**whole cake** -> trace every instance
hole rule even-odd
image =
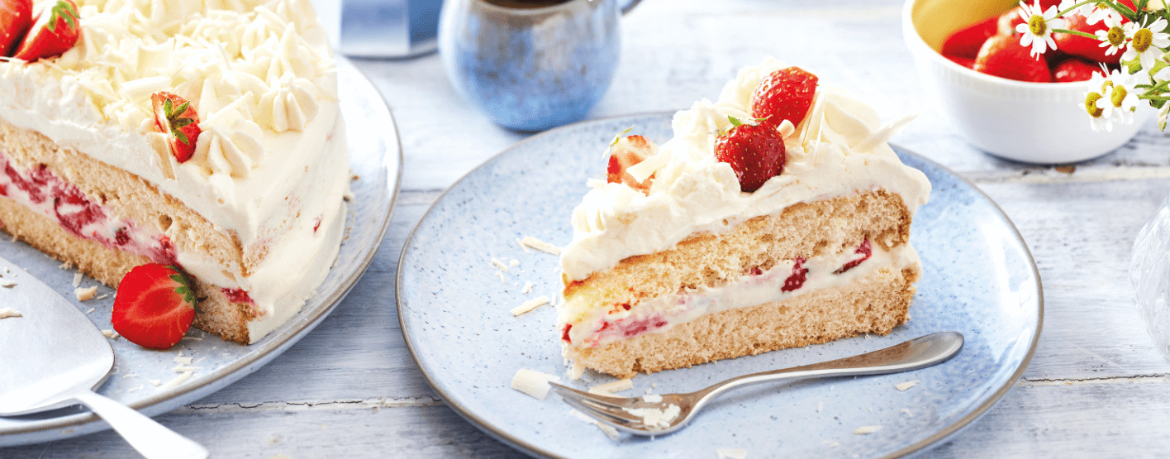
[[[133,267],[153,263],[177,267],[188,274],[198,309],[194,326],[237,343],[253,343],[295,314],[320,285],[337,256],[343,233],[350,175],[331,48],[308,0],[46,0],[0,0],[0,87],[0,219],[4,231],[114,287]]]
[[[923,173],[903,164],[885,141],[904,121],[882,126],[874,109],[839,90],[821,87],[815,74],[768,59],[762,65],[742,69],[715,102],[704,100],[673,116],[674,137],[660,146],[641,136],[618,137],[610,147],[608,181],[596,181],[572,214],[573,239],[561,255],[565,301],[558,311],[558,332],[566,358],[581,366],[620,377],[834,340],[864,333],[885,334],[909,319],[909,308],[922,267],[908,239],[915,210],[927,201],[931,185]]]

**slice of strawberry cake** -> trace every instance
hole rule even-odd
[[[4,231],[114,287],[134,267],[151,263],[173,266],[164,279],[174,289],[191,288],[198,305],[194,326],[238,343],[253,343],[293,316],[321,284],[336,257],[342,239],[350,174],[331,48],[308,0],[36,0],[0,0],[0,219]],[[173,277],[180,269],[190,277],[190,285]]]
[[[558,333],[566,358],[585,368],[624,377],[870,333],[885,334],[909,319],[909,306],[922,268],[908,239],[914,211],[928,200],[930,184],[922,172],[904,165],[885,141],[904,121],[883,127],[873,108],[839,90],[819,86],[816,75],[769,59],[763,65],[742,69],[716,102],[704,100],[673,116],[674,137],[659,147],[637,134],[618,139],[611,145],[607,182],[598,182],[572,213],[573,240],[561,253],[565,301],[558,311]]]

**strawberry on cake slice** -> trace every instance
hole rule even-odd
[[[173,344],[176,330],[196,327],[237,343],[254,343],[293,316],[324,280],[341,246],[350,176],[332,52],[324,31],[308,0],[159,1],[145,0],[0,0],[0,220],[4,231],[108,285],[119,286],[114,322],[119,332],[150,348]],[[167,324],[160,335],[135,332],[140,323]],[[158,313],[157,321],[142,320]]]
[[[557,334],[566,358],[582,368],[623,377],[839,339],[865,333],[886,334],[907,320],[921,266],[908,238],[915,210],[927,201],[931,186],[922,172],[904,165],[885,141],[903,122],[883,126],[873,108],[839,90],[821,86],[815,74],[768,59],[761,65],[742,69],[716,102],[704,100],[673,116],[674,137],[659,147],[641,136],[629,136],[612,144],[607,181],[588,192],[572,214],[573,240],[561,252],[565,301],[558,309]]]

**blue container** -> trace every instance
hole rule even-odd
[[[513,130],[538,131],[580,120],[602,97],[612,80],[620,55],[620,15],[637,4],[631,0],[623,9],[617,0],[571,0],[551,6],[536,8],[503,7],[481,0],[446,0],[442,12],[439,27],[439,50],[451,83],[464,98],[488,114],[497,123]]]

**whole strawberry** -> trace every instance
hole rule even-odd
[[[33,23],[32,6],[32,0],[0,0],[0,56],[9,57],[22,40]]]
[[[1111,55],[1105,54],[1108,48],[1099,46],[1102,42],[1095,38],[1090,38],[1072,34],[1062,33],[1054,33],[1054,39],[1058,49],[1067,54],[1084,58],[1091,61],[1109,64],[1116,64],[1120,62],[1122,52],[1116,52]],[[1099,31],[1108,31],[1109,28],[1104,20],[1092,25],[1088,24],[1087,19],[1078,13],[1065,16],[1069,30],[1091,34],[1095,34]],[[1122,19],[1122,23],[1129,23],[1127,19]]]
[[[1016,7],[998,17],[997,35],[1017,35],[1016,26],[1025,22],[1020,13],[1024,10],[1019,7]]]
[[[715,155],[718,160],[729,164],[735,172],[740,183],[741,190],[745,192],[754,192],[772,177],[779,175],[783,172],[786,158],[786,151],[783,139],[776,129],[762,124],[744,124],[732,117],[728,117],[734,127],[717,136],[715,147]]]
[[[196,298],[189,280],[177,267],[152,263],[135,267],[120,281],[114,303],[111,318],[114,330],[127,339],[141,346],[156,349],[168,349],[178,343],[190,328],[195,316]]]
[[[200,120],[194,108],[190,107],[189,101],[179,96],[166,92],[155,92],[151,97],[156,125],[161,132],[165,133],[173,155],[180,164],[193,157],[201,130],[198,125]]]
[[[1019,39],[1012,36],[999,35],[988,39],[981,49],[974,65],[974,70],[987,74],[1015,80],[1031,82],[1051,82],[1052,78],[1047,62],[1040,56],[1033,58],[1030,54],[1030,49],[1020,45]]]
[[[1097,65],[1079,58],[1072,57],[1062,61],[1053,68],[1053,78],[1054,82],[1069,82],[1086,81],[1091,79],[1094,73],[1098,73],[1105,77],[1105,72]]]
[[[49,58],[61,55],[73,47],[78,40],[81,34],[80,16],[75,5],[72,0],[57,0],[45,4],[37,14],[31,27],[28,31],[13,57],[31,62],[44,58]]]
[[[940,53],[949,58],[957,57],[961,58],[974,59],[985,41],[990,37],[996,35],[998,17],[992,17],[955,32],[945,40]]]
[[[783,120],[788,120],[794,125],[799,125],[808,113],[815,95],[818,79],[815,75],[797,67],[790,67],[773,72],[763,79],[754,90],[752,100],[752,117],[763,120],[761,123],[774,129],[781,124]]]

